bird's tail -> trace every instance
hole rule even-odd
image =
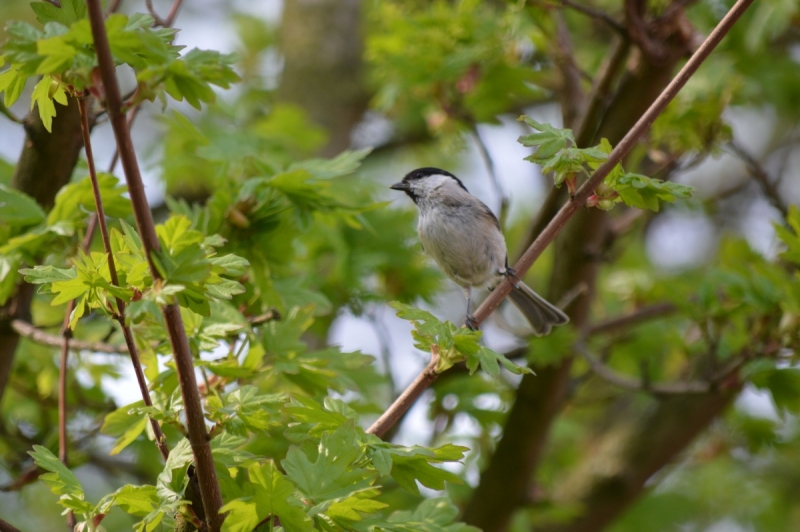
[[[531,325],[536,336],[543,336],[549,334],[553,326],[563,325],[569,322],[568,316],[560,309],[547,301],[522,282],[518,282],[509,294],[509,298],[524,315]]]

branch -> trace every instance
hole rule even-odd
[[[648,392],[658,396],[700,394],[710,393],[716,391],[722,383],[742,367],[751,358],[746,354],[734,359],[724,368],[707,380],[699,381],[684,381],[668,383],[651,383],[645,379],[637,380],[622,374],[609,367],[601,360],[592,355],[584,342],[576,342],[573,347],[589,364],[594,373],[611,384],[626,390]]]
[[[63,337],[47,333],[28,322],[20,319],[16,319],[11,322],[11,328],[19,335],[39,344],[54,347],[61,347],[63,344]],[[100,342],[94,342],[72,339],[69,344],[71,349],[78,351],[84,350],[109,354],[126,354],[128,349],[124,346],[111,344]]]
[[[174,21],[181,6],[183,0],[175,0],[171,8],[167,17],[163,19],[159,16],[155,10],[151,0],[146,0],[146,6],[148,11],[155,21],[155,25],[159,25],[163,27],[170,27]]]
[[[87,239],[83,244],[88,249],[94,226],[99,226],[103,244],[107,256],[110,278],[113,285],[119,287],[120,285],[111,246],[97,174],[94,162],[87,107],[85,98],[79,98],[78,102],[82,120],[82,131],[87,161],[96,207],[96,215],[92,220],[92,231],[87,233]],[[134,338],[132,332],[125,319],[125,302],[117,296],[116,301],[117,305],[116,318],[122,330],[123,334],[139,388],[145,405],[149,408],[153,406],[146,380],[142,368]],[[164,461],[168,460],[169,452],[165,437],[157,420],[150,417],[156,445]],[[70,315],[65,316],[64,330],[65,340],[62,351],[62,355],[65,365],[68,351],[68,336]]]
[[[775,185],[760,162],[747,152],[744,148],[734,141],[730,141],[727,145],[727,149],[741,160],[745,165],[748,172],[758,185],[767,199],[775,208],[779,210],[785,219],[788,215],[788,208]]]
[[[24,124],[24,121],[15,115],[11,111],[5,104],[1,99],[0,101],[0,114],[4,115],[10,120],[15,123],[20,124]]]
[[[667,302],[665,303],[660,303],[640,308],[628,314],[610,319],[596,324],[590,327],[587,332],[587,336],[610,333],[620,329],[624,329],[631,325],[637,324],[650,319],[663,316],[674,312],[678,308],[672,303]]]
[[[570,0],[559,0],[557,5],[546,2],[538,1],[534,3],[547,7],[566,7],[600,21],[607,25],[613,30],[622,36],[627,38],[627,31],[624,25],[619,22],[606,12],[601,10],[575,3]]]
[[[375,435],[381,437],[401,419],[414,403],[421,394],[434,382],[438,376],[436,369],[439,357],[438,352],[433,345],[431,360],[418,376],[414,380],[401,394],[385,412],[366,430],[366,433]]]
[[[161,250],[146,197],[138,163],[122,107],[122,100],[104,22],[100,0],[87,0],[88,13],[98,59],[98,63],[106,95],[106,107],[120,152],[120,158],[125,174],[138,229],[148,261],[153,281],[161,280],[161,276],[153,261],[153,254]],[[223,518],[218,511],[222,504],[222,499],[209,443],[209,436],[205,423],[204,414],[194,371],[193,358],[177,303],[171,303],[162,309],[164,318],[171,343],[185,410],[188,435],[192,450],[208,527],[211,532],[219,532]]]
[[[477,128],[477,124],[472,120],[471,128],[478,150],[484,163],[491,182],[494,189],[500,200],[500,207],[498,213],[498,217],[501,228],[505,227],[505,224],[508,212],[509,202],[508,198],[503,189],[498,178],[493,160],[490,153]]]
[[[0,518],[0,532],[21,532],[21,531],[9,523]]]

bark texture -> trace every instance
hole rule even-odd
[[[361,33],[362,15],[362,2],[358,0],[286,0],[281,23],[280,46],[285,61],[278,93],[278,100],[296,104],[305,110],[310,120],[326,129],[329,135],[328,143],[321,151],[322,156],[332,156],[350,147],[350,133],[361,118],[367,106],[368,98],[362,79],[362,64],[363,42]]]
[[[77,103],[70,98],[66,107],[56,103],[57,114],[52,123],[52,134],[46,130],[39,117],[38,109],[34,108],[25,119],[26,138],[12,179],[11,186],[34,198],[44,210],[51,210],[56,194],[69,181],[83,146],[81,131],[81,122]],[[14,319],[30,320],[30,306],[33,294],[33,286],[22,284],[15,295],[0,310],[0,402],[10,377],[19,340],[19,334],[12,328],[11,323]]]

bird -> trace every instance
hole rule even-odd
[[[390,186],[394,190],[402,191],[413,200],[419,210],[418,234],[425,252],[432,257],[444,274],[462,288],[467,301],[466,324],[474,330],[478,324],[470,312],[472,288],[494,288],[505,276],[511,279],[513,287],[509,294],[510,299],[530,323],[536,336],[548,335],[553,327],[569,323],[569,317],[560,309],[546,300],[522,282],[508,265],[507,248],[497,217],[482,201],[470,193],[459,178],[447,171],[432,166],[414,170],[405,175],[401,181]]]

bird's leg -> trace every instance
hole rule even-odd
[[[513,281],[512,283],[515,288],[519,288],[519,285],[522,281],[516,274],[515,270],[508,265],[508,259],[506,256],[505,271],[499,272],[503,275],[512,279]]]
[[[467,303],[466,310],[466,324],[469,329],[474,331],[478,329],[478,323],[476,319],[471,314],[471,287],[467,286],[468,287],[462,287],[466,298]]]

